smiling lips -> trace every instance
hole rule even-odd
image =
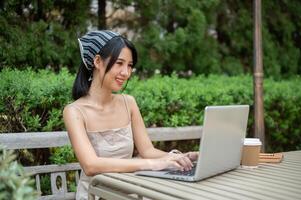
[[[122,86],[125,80],[123,79],[117,78],[115,79],[118,85]]]

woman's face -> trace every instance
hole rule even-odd
[[[121,90],[126,82],[129,78],[132,72],[133,63],[131,50],[126,47],[122,49],[118,58],[110,70],[105,74],[103,83],[103,87],[106,87],[111,90],[115,92]]]

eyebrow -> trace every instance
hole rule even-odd
[[[122,58],[117,58],[117,60],[121,60],[121,61],[125,62],[126,60]],[[128,61],[131,63],[133,63],[133,61]]]

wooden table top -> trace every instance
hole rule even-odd
[[[140,200],[142,195],[148,199],[185,199],[190,200],[213,199],[230,199],[247,200],[262,199],[266,200],[289,199],[301,199],[301,151],[294,151],[290,152],[285,152],[282,163],[272,164],[260,164],[258,168],[254,169],[247,169],[239,168],[201,181],[192,183],[165,179],[137,176],[132,173],[110,173],[97,175],[93,177],[90,187],[90,194],[97,194],[108,199],[138,199],[133,195],[128,196],[127,194],[136,194]]]

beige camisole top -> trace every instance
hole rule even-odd
[[[131,117],[127,103],[126,96],[122,95],[124,100],[125,106],[128,114],[129,122],[126,126],[118,128],[110,129],[99,131],[91,131],[87,132],[88,137],[98,157],[119,158],[124,159],[131,158],[133,153],[134,147],[132,132],[131,123]],[[78,183],[76,195],[76,200],[84,200],[88,199],[88,187],[91,177],[85,175],[84,171],[82,169],[80,179]],[[85,112],[78,106],[74,104],[69,104],[75,107],[80,111],[84,118],[85,124],[87,124]]]

